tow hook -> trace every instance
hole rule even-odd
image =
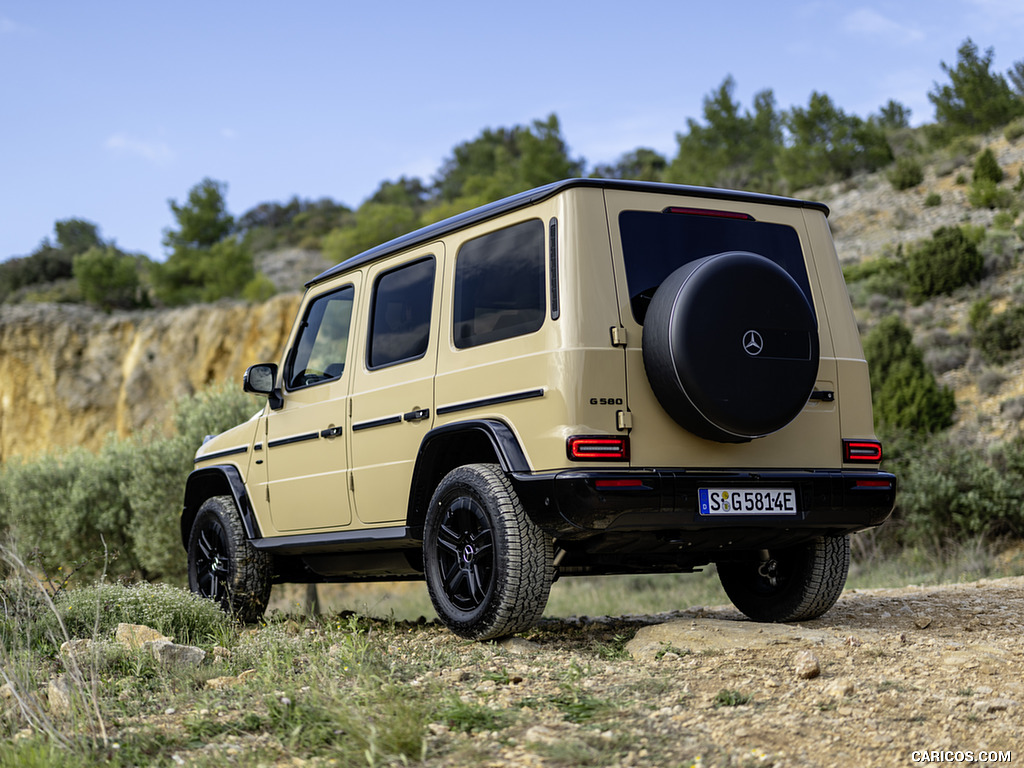
[[[762,561],[758,567],[758,574],[767,581],[771,587],[776,587],[778,580],[778,561],[770,557],[768,550],[761,550],[761,557]]]

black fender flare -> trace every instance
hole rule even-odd
[[[195,470],[189,474],[186,483],[183,507],[180,521],[182,542],[186,548],[194,519],[202,503],[208,498],[219,495],[230,495],[235,500],[247,538],[251,540],[262,538],[258,523],[245,484],[237,467],[233,465],[215,465]]]
[[[422,527],[427,505],[437,483],[446,472],[440,470],[451,464],[451,453],[445,450],[445,446],[453,447],[460,438],[472,437],[478,450],[489,448],[504,473],[530,472],[529,463],[519,441],[510,427],[502,421],[491,419],[481,419],[450,423],[434,428],[425,435],[420,444],[410,486],[410,494],[407,518],[410,527]],[[479,462],[483,459],[467,453],[465,460],[457,459],[452,467],[465,463]]]

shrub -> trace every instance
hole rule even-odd
[[[975,161],[973,171],[973,181],[976,183],[980,181],[990,181],[994,183],[998,183],[1003,180],[1004,174],[991,148],[987,148],[978,155]]]
[[[216,433],[247,419],[256,408],[253,398],[234,386],[222,386],[180,400],[175,411],[175,434],[166,438],[151,431],[128,439],[110,439],[97,454],[75,449],[29,461],[8,462],[0,471],[0,482],[7,519],[1,520],[21,552],[37,552],[44,568],[75,570],[79,577],[93,578],[105,572],[112,576],[183,581],[185,574],[185,558],[180,539],[179,518],[184,482],[193,465],[193,455],[207,433]]]
[[[1021,355],[1024,350],[1024,306],[1015,305],[998,314],[986,316],[982,319],[980,314],[975,321],[972,308],[972,322],[976,322],[975,339],[978,348],[987,362],[994,364],[1003,364]]]
[[[902,297],[906,276],[905,267],[902,260],[902,249],[898,247],[896,258],[884,256],[843,267],[844,278],[848,285],[858,284],[858,291],[868,295],[875,294],[897,298]]]
[[[968,201],[974,208],[1001,209],[1010,208],[1015,202],[1013,193],[1009,190],[1000,187],[994,182],[990,180],[982,180],[973,182],[968,192]]]
[[[904,156],[897,159],[893,167],[887,175],[890,182],[895,190],[901,191],[915,187],[924,181],[924,172],[919,162],[911,157]]]
[[[890,431],[933,432],[950,426],[956,406],[954,394],[949,388],[939,388],[934,376],[925,364],[921,350],[914,345],[911,332],[896,315],[891,315],[880,322],[866,337],[864,347],[869,366],[875,418],[879,425]]]
[[[217,603],[171,585],[138,583],[129,585],[115,584],[98,584],[60,592],[55,601],[57,612],[71,637],[92,637],[94,633],[112,634],[119,623],[144,624],[182,644],[208,643],[221,636],[230,625],[231,618],[222,611]]]
[[[1008,142],[1012,143],[1024,135],[1024,118],[1019,118],[1006,125],[1004,129],[1004,136]]]
[[[924,203],[925,207],[936,207],[942,204],[942,199],[941,194],[934,192],[930,192],[925,198]]]
[[[903,536],[911,543],[940,544],[947,540],[960,540],[973,536],[1024,535],[1024,441],[1020,438],[997,449],[988,458],[974,446],[959,445],[949,435],[939,435],[917,445],[894,469],[900,474],[901,486],[896,515],[903,523]]]
[[[911,300],[918,302],[933,296],[949,293],[963,286],[976,283],[982,276],[984,268],[984,259],[974,239],[959,227],[941,227],[934,232],[932,239],[923,242],[910,249],[906,259],[907,273],[907,294]]]
[[[108,311],[114,308],[131,308],[144,305],[140,284],[138,259],[111,246],[92,248],[84,253],[74,257],[73,272],[83,299],[87,302]]]

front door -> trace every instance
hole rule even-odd
[[[352,378],[349,349],[349,331],[359,285],[354,281],[310,298],[306,303],[300,326],[282,369],[283,408],[267,411],[265,444],[271,517],[275,529],[288,532],[342,528],[351,524],[352,514],[349,493],[349,465],[345,429],[349,387]]]

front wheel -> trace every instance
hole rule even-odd
[[[455,633],[468,639],[484,640],[512,634],[529,628],[540,618],[546,605],[554,571],[552,541],[529,519],[509,481],[495,464],[476,464],[457,467],[442,479],[430,502],[425,523],[423,547],[425,576],[431,600],[442,622]]]
[[[234,500],[229,496],[218,496],[207,499],[200,508],[193,523],[188,545],[188,562],[189,584],[191,591],[204,597],[217,601],[225,612],[231,613],[244,623],[258,620],[266,610],[271,590],[270,560],[267,554],[254,548],[246,537]]]
[[[720,581],[728,597],[739,610],[755,621],[770,622],[804,621],[820,617],[834,605],[845,586],[850,560],[850,545],[848,536],[823,536],[801,545],[763,552],[759,557],[735,561],[722,561],[717,564]]]

